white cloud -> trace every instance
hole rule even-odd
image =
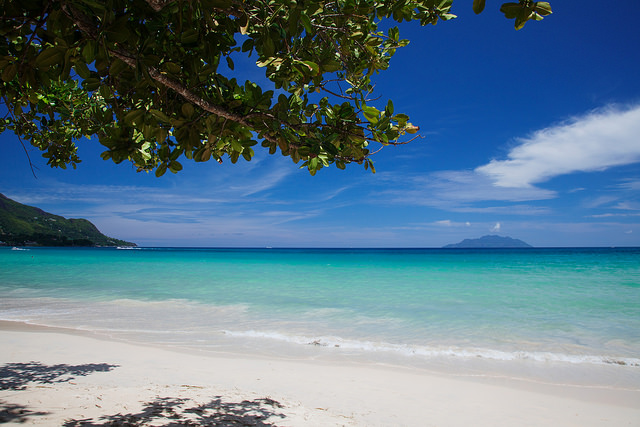
[[[478,167],[475,171],[488,177],[498,186],[509,188],[530,188],[533,184],[543,182],[560,175],[576,172],[584,172],[601,171],[611,167],[635,163],[640,161],[640,105],[627,110],[609,109],[589,114],[566,123],[538,131],[531,136],[520,140],[520,144],[509,152],[507,160],[493,160],[488,164]]]
[[[628,179],[623,182],[623,183],[619,184],[619,188],[623,190],[634,191],[640,191],[640,180]]]
[[[388,173],[386,186],[387,190],[378,193],[383,195],[388,196],[394,201],[398,202],[436,207],[444,207],[459,206],[460,204],[492,200],[493,201],[518,201],[541,200],[555,198],[557,194],[553,191],[533,187],[525,189],[505,188],[495,186],[489,178],[472,171],[463,170],[459,171],[444,171],[434,172],[424,176],[407,177],[406,174],[394,176]]]
[[[442,209],[450,212],[518,215],[547,215],[553,210],[537,202],[557,198],[563,194],[586,193],[593,189],[578,187],[558,192],[535,185],[559,175],[577,172],[599,171],[615,166],[640,162],[640,106],[625,110],[610,108],[598,111],[559,125],[538,131],[528,138],[519,140],[519,144],[510,151],[506,160],[495,160],[471,170],[448,170],[436,171],[423,175],[406,176],[408,174],[381,173],[384,183],[384,190],[376,193],[374,198],[381,197],[391,202]],[[591,200],[581,201],[584,208],[634,209],[636,200],[633,194],[617,194],[623,192],[637,192],[640,187],[640,179],[632,177],[619,182],[615,188],[616,193],[598,197],[590,195]]]
[[[640,213],[603,213],[605,214],[601,214],[591,215],[587,217],[594,218],[599,218],[620,217],[639,217]]]
[[[557,197],[557,193],[553,191],[534,187],[524,189],[499,187],[495,186],[489,178],[475,172],[462,170],[463,171],[441,171],[419,176],[411,176],[388,173],[384,175],[384,190],[376,192],[372,199],[381,198],[389,202],[418,206],[425,206],[444,210],[452,212],[505,214],[516,215],[540,215],[549,213],[546,207],[523,204],[512,204],[516,202],[547,200]]]
[[[446,220],[442,220],[436,221],[432,223],[433,225],[443,227],[441,226],[448,227],[470,227],[471,223],[467,221],[468,222],[455,222],[448,219]]]
[[[640,203],[628,201],[623,201],[612,207],[616,209],[623,210],[640,211]]]
[[[501,224],[502,223],[498,222],[491,228],[491,232],[499,232],[501,228]]]
[[[270,171],[263,176],[256,180],[245,181],[241,186],[231,186],[230,188],[234,191],[241,194],[245,197],[249,196],[269,190],[279,185],[287,177],[295,171],[290,168],[282,168],[276,169]]]

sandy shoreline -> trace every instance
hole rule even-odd
[[[36,425],[170,425],[387,426],[516,426],[640,426],[640,391],[583,388],[557,385],[524,386],[508,380],[462,378],[428,373],[424,371],[366,364],[342,364],[304,360],[296,361],[223,355],[201,355],[99,339],[87,333],[72,333],[63,329],[39,327],[9,322],[0,322],[0,423]]]

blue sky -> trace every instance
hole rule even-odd
[[[9,132],[0,136],[4,163],[0,173],[0,192],[13,199],[67,217],[89,218],[103,233],[146,246],[319,247],[436,247],[488,234],[508,235],[536,246],[640,246],[640,30],[636,21],[640,13],[640,2],[627,0],[605,7],[601,1],[587,0],[580,2],[552,1],[554,14],[519,31],[497,11],[501,2],[489,2],[483,15],[474,16],[470,1],[456,0],[453,10],[460,18],[433,26],[401,25],[401,37],[412,40],[409,46],[396,52],[389,69],[376,79],[381,108],[391,97],[396,111],[409,113],[412,123],[420,126],[423,138],[409,145],[385,148],[373,158],[377,171],[375,175],[354,164],[345,171],[325,168],[313,177],[286,158],[257,150],[253,162],[195,164],[183,160],[184,171],[158,178],[151,174],[138,173],[129,165],[101,161],[98,141],[81,141],[80,155],[83,161],[76,170],[51,170],[35,150],[29,154],[38,167],[34,179],[19,140]],[[247,61],[246,75],[260,76]],[[236,61],[236,71],[244,64]]]

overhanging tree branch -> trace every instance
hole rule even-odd
[[[450,11],[453,0],[409,0],[401,2],[378,1],[364,2],[312,0],[297,2],[290,0],[145,0],[141,3],[118,0],[38,0],[22,1],[0,0],[0,94],[16,117],[7,118],[0,130],[10,129],[44,152],[49,164],[61,167],[78,162],[76,142],[84,135],[95,135],[107,149],[101,156],[119,163],[128,159],[141,170],[156,170],[156,174],[183,169],[178,160],[183,157],[201,161],[228,155],[233,163],[240,157],[250,160],[258,138],[271,154],[279,150],[313,174],[331,163],[342,169],[347,163],[358,162],[372,168],[370,144],[401,145],[416,140],[410,136],[420,128],[411,124],[407,115],[394,110],[393,102],[369,97],[374,88],[373,75],[386,70],[395,51],[409,42],[399,38],[399,29],[380,21],[419,21],[422,26],[455,17]],[[540,20],[552,12],[548,3],[527,0],[503,4],[501,11],[520,28],[529,20]],[[254,82],[239,83],[233,66],[237,55],[244,54],[252,55],[276,90],[264,90]],[[484,1],[474,0],[474,11],[481,11]]]

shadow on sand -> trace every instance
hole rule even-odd
[[[97,372],[107,372],[119,366],[104,363],[96,364],[72,365],[63,364],[53,365],[46,365],[39,362],[32,361],[27,363],[10,363],[6,364],[0,368],[0,390],[24,390],[29,383],[46,384],[68,382],[79,376],[85,376]]]
[[[27,422],[28,418],[34,416],[41,416],[48,414],[45,412],[36,412],[31,410],[24,406],[15,404],[11,404],[1,401],[0,402],[0,424],[9,423],[23,423]]]
[[[278,421],[287,417],[279,409],[284,407],[278,402],[269,398],[235,401],[216,395],[209,403],[200,404],[190,399],[173,397],[157,398],[153,401],[145,403],[140,411],[136,413],[104,415],[98,418],[78,419],[69,419],[62,425],[66,427],[83,426],[219,426],[276,426]],[[10,363],[0,367],[0,390],[9,390],[14,391],[27,390],[28,386],[68,382],[79,376],[86,376],[96,372],[108,372],[119,366],[103,363],[98,364],[72,365],[63,364],[55,365],[46,365],[39,362],[29,362],[27,363]],[[49,415],[47,412],[38,412],[21,405],[0,401],[0,423],[26,423],[32,417]]]
[[[285,419],[285,415],[276,411],[283,406],[275,400],[266,398],[233,402],[223,401],[221,396],[216,396],[211,402],[193,406],[189,405],[189,399],[175,398],[159,398],[152,402],[147,402],[139,413],[107,415],[103,416],[98,419],[68,420],[64,425],[65,427],[94,426],[105,426],[109,425],[122,426],[144,426],[148,425],[159,426],[276,426],[275,422],[279,419]]]
[[[95,372],[108,372],[118,366],[104,363],[98,364],[70,365],[65,364],[47,365],[33,361],[26,363],[9,363],[0,367],[0,390],[9,390],[13,391],[26,390],[29,384],[48,384],[68,382],[79,376],[86,376]],[[9,423],[26,423],[30,417],[47,415],[47,412],[38,412],[30,409],[26,406],[0,401],[0,424]]]

